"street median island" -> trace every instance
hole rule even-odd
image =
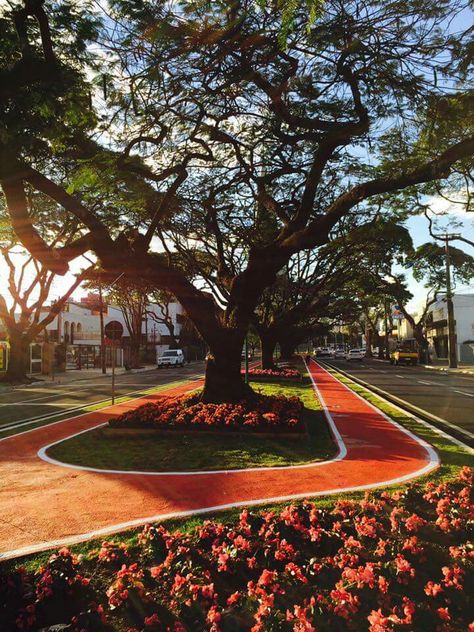
[[[199,401],[199,393],[175,397],[161,398],[111,419],[108,423],[64,440],[48,449],[48,456],[69,464],[108,470],[160,472],[235,469],[297,465],[328,459],[335,454],[336,448],[326,421],[310,384],[286,385],[262,385],[254,401],[235,404],[205,404]]]

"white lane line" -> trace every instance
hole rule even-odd
[[[406,376],[398,374],[395,374],[395,376],[399,378],[404,379],[406,378]]]
[[[155,522],[215,512],[233,508],[260,505],[264,503],[273,503],[331,495],[352,491],[360,491],[369,490],[377,487],[405,482],[427,473],[439,465],[439,460],[435,450],[423,440],[404,428],[399,424],[376,408],[372,407],[394,425],[398,427],[406,434],[412,437],[427,450],[429,457],[429,463],[419,470],[397,478],[386,481],[375,482],[363,485],[343,488],[337,488],[321,491],[311,492],[268,498],[252,499],[185,511],[174,512],[145,517],[116,524],[100,529],[59,539],[53,540],[0,553],[0,559],[9,559],[56,547],[80,542],[145,524],[151,522]],[[318,390],[311,372],[308,371],[314,386]],[[290,466],[285,469],[294,469],[300,466]],[[346,389],[355,394],[350,388],[343,384]],[[321,404],[325,411],[325,405],[321,399]],[[371,404],[359,396],[365,403]],[[330,376],[341,383],[335,376]]]
[[[88,408],[100,404],[111,401],[109,396],[108,398],[87,403],[75,407],[69,408],[56,412],[32,417],[22,420],[18,420],[18,424],[14,421],[6,424],[0,427],[0,434],[17,428],[34,424],[63,415]],[[118,395],[118,398],[126,397],[140,393],[143,393],[143,397],[151,395],[157,394],[164,388],[168,387],[173,388],[173,384],[180,384],[181,380],[179,380],[169,383],[154,385],[143,385],[148,388],[142,388],[135,391],[131,391]],[[5,437],[0,437],[0,441],[6,440],[27,432],[31,432],[47,426],[66,421],[71,418],[66,418],[50,424],[43,424],[30,430],[24,431]],[[187,378],[193,381],[203,378],[202,374]],[[89,410],[83,414],[88,414],[93,411]],[[74,419],[83,415],[73,416]]]
[[[65,403],[57,402],[47,402],[39,404],[38,403],[26,402],[12,402],[14,403],[6,404],[0,404],[0,406],[22,406],[20,407],[28,406],[32,406],[40,408],[41,407],[60,407],[65,405]]]
[[[425,385],[439,385],[433,382],[425,381],[421,380],[417,380],[417,382]]]
[[[455,393],[456,392],[465,395],[469,397],[474,397],[474,394],[470,393],[468,393],[464,391],[453,389]]]
[[[11,402],[1,402],[0,406],[7,406],[32,402],[41,401],[47,399],[79,393],[88,390],[92,390],[95,388],[103,388],[108,384],[103,382],[97,382],[105,378],[111,379],[111,374],[104,376],[100,376],[95,379],[79,380],[76,382],[77,386],[75,390],[51,392],[52,388],[62,389],[65,385],[61,386],[60,381],[56,385],[52,385],[45,390],[50,390],[50,394],[32,398]],[[144,386],[147,382],[129,382],[121,381],[118,375],[116,384],[118,388],[122,386]],[[146,379],[156,378],[158,374],[151,371],[143,372],[142,374]],[[192,375],[187,375],[181,376],[185,379],[194,379],[194,374]],[[21,394],[20,389],[15,389],[14,392]],[[23,389],[27,392],[31,392],[34,389]],[[176,381],[181,377],[177,375]],[[8,395],[13,394],[9,391]]]
[[[359,378],[360,383],[356,382],[354,377],[348,373],[343,376],[348,379],[355,385],[362,387],[370,394],[374,395],[382,401],[396,409],[407,416],[410,417],[420,424],[427,427],[434,432],[440,435],[466,450],[469,454],[474,454],[474,449],[465,443],[457,439],[440,428],[428,422],[398,405],[388,398],[394,398],[400,402],[405,403],[403,400],[388,392]],[[474,440],[474,434],[450,422],[416,406],[409,402],[405,402],[421,414],[427,414],[433,419]],[[371,387],[376,388],[381,392],[371,391]],[[332,365],[329,365],[333,370],[337,372],[337,368]]]
[[[308,367],[307,367],[314,389],[320,402],[327,420],[330,430],[338,447],[338,453],[332,459],[324,461],[315,461],[299,465],[289,466],[258,467],[250,468],[240,468],[220,470],[162,471],[146,471],[103,469],[76,465],[57,460],[47,455],[47,450],[56,445],[75,437],[107,425],[107,422],[98,424],[92,427],[73,434],[42,447],[37,453],[38,457],[47,462],[53,465],[71,469],[106,474],[136,475],[157,476],[185,476],[194,475],[199,476],[206,475],[225,474],[241,472],[253,472],[304,469],[326,465],[342,460],[347,456],[347,449],[334,421],[318,388]]]

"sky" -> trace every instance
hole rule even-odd
[[[430,199],[432,210],[435,212],[430,215],[436,219],[436,233],[457,233],[474,242],[474,212],[467,213],[462,205],[449,205],[442,197]],[[423,216],[416,216],[409,219],[406,224],[414,243],[415,247],[432,240],[429,231],[427,219]],[[414,280],[411,275],[407,275],[408,285],[414,297],[407,307],[414,311],[425,299],[428,290]],[[468,285],[452,286],[455,293],[474,293],[474,283]],[[474,248],[461,241],[452,241],[452,245],[469,253],[474,257]],[[447,213],[444,215],[437,215],[440,213]]]
[[[441,198],[432,198],[431,207],[435,213],[446,212],[448,214],[437,217],[438,233],[446,231],[460,233],[469,240],[474,241],[474,213],[466,213],[463,206],[450,206]],[[74,273],[87,266],[88,262],[78,259],[71,264],[71,272],[63,277],[56,277],[50,296],[50,301],[58,298],[67,291],[74,280]],[[405,223],[413,239],[415,247],[431,239],[428,228],[428,222],[424,216],[417,216],[410,219]],[[413,312],[424,300],[428,290],[407,275],[410,290],[414,296],[408,306]],[[453,290],[458,293],[474,293],[474,283],[469,286],[457,286]],[[474,255],[474,248],[459,241],[452,244]],[[0,274],[0,291],[3,295],[7,287],[7,280],[4,274]],[[80,298],[89,292],[80,288],[74,294],[74,298]],[[33,271],[24,277],[26,281],[33,276]],[[19,256],[16,261],[20,262]]]

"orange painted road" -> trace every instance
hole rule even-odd
[[[206,473],[169,474],[111,473],[88,471],[47,462],[38,456],[38,452],[47,445],[96,426],[115,416],[149,401],[155,401],[166,395],[183,393],[199,386],[196,382],[73,418],[0,440],[0,557],[7,558],[108,533],[161,518],[227,507],[306,497],[379,486],[413,478],[438,466],[438,459],[432,448],[389,420],[315,363],[311,361],[310,372],[318,391],[339,449],[338,455],[332,460],[303,466]]]

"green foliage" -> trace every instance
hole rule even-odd
[[[445,247],[433,242],[428,242],[419,246],[414,253],[410,260],[407,261],[407,265],[412,271],[414,278],[419,282],[423,282],[426,287],[439,289],[445,286],[446,282],[446,254]],[[462,250],[450,245],[449,252],[452,274],[455,280],[463,284],[469,284],[474,278],[474,257]]]
[[[0,19],[0,152],[2,156],[22,156],[31,161],[39,161],[49,156],[55,151],[69,149],[79,133],[92,129],[96,123],[96,116],[91,107],[91,93],[85,77],[86,71],[93,63],[88,50],[88,43],[97,36],[100,24],[88,0],[77,2],[48,2],[46,8],[54,44],[55,61],[47,60],[42,48],[38,22],[29,18],[26,23],[29,37],[28,47],[21,57],[18,36],[14,27],[13,16],[24,4],[18,0],[10,4],[11,8]]]

